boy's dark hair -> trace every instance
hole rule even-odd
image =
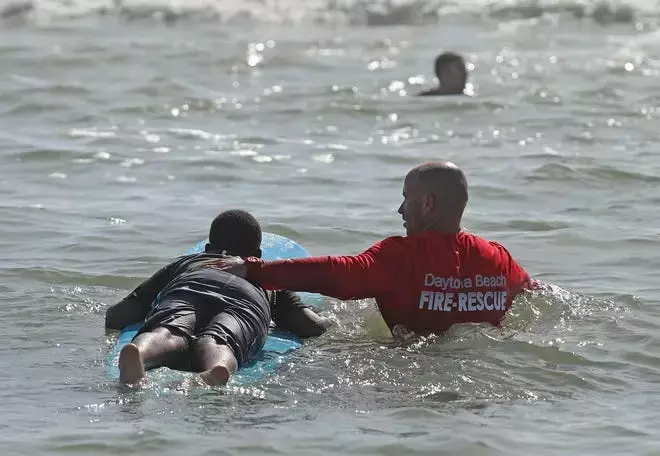
[[[245,257],[250,256],[261,257],[261,251],[260,247],[262,239],[262,233],[261,228],[257,220],[249,213],[245,211],[236,209],[223,212],[216,217],[211,224],[209,235],[209,243],[206,247],[206,251],[214,251],[219,252],[224,251],[228,254]]]
[[[464,79],[467,79],[467,71],[465,62],[464,58],[460,55],[456,53],[452,52],[446,52],[441,54],[436,58],[435,63],[435,72],[437,77],[440,78],[440,73],[442,69],[448,66],[455,66],[462,71]]]

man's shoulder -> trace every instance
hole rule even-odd
[[[405,236],[389,236],[377,242],[371,246],[370,250],[381,250],[395,248],[403,246],[410,242],[409,238]]]
[[[523,267],[518,263],[509,250],[500,243],[496,241],[489,240],[480,236],[470,233],[465,233],[465,240],[469,242],[472,247],[467,248],[471,251],[466,255],[478,264],[494,266],[500,268],[509,273],[519,273],[523,276],[528,276]]]
[[[462,231],[459,236],[460,242],[463,247],[469,249],[477,250],[484,254],[489,252],[498,253],[506,252],[508,255],[508,250],[500,243],[467,231]]]
[[[380,241],[378,244],[390,244],[405,243],[409,238],[405,236],[397,235],[395,236],[389,236]]]
[[[434,250],[448,245],[446,242],[449,237],[457,240],[459,249],[464,250],[475,250],[487,255],[488,252],[507,251],[500,243],[489,240],[481,236],[466,231],[462,231],[456,235],[451,235],[432,232],[426,232],[408,236],[390,236],[372,245],[371,250],[381,251],[386,250],[413,250],[434,248]]]
[[[462,230],[458,235],[460,239],[464,242],[476,245],[485,244],[489,244],[491,241],[482,236],[476,234],[466,230]]]

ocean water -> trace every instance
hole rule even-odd
[[[660,454],[660,316],[659,306],[660,198],[660,5],[654,1],[548,1],[464,2],[343,0],[285,1],[38,1],[0,1],[0,285],[3,314],[0,323],[0,451],[14,455],[132,454],[469,455]],[[107,379],[105,359],[117,335],[103,330],[103,312],[151,273],[204,237],[210,220],[223,209],[238,207],[253,211],[266,230],[292,237],[316,254],[357,253],[386,236],[404,233],[398,213],[403,177],[412,166],[431,159],[452,160],[465,170],[471,187],[465,228],[504,244],[530,273],[554,288],[520,298],[501,329],[473,325],[453,328],[449,333],[401,344],[382,331],[373,301],[332,302],[326,313],[337,322],[327,334],[308,343],[273,375],[250,387],[203,388],[194,377],[133,391]],[[469,63],[472,97],[417,98],[412,95],[433,84],[433,57],[446,49],[463,54]]]

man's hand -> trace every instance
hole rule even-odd
[[[214,260],[210,262],[209,266],[232,274],[242,278],[247,278],[247,268],[244,260],[240,257],[228,257],[222,259]]]
[[[232,274],[245,279],[247,275],[247,268],[244,261],[241,257],[228,256],[217,259],[212,259],[201,262],[196,265],[195,269],[210,268],[215,268]]]

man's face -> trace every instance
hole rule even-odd
[[[402,215],[407,235],[413,235],[424,231],[426,223],[425,222],[427,216],[431,211],[434,200],[433,196],[425,191],[417,176],[413,173],[409,173],[404,182],[403,193],[404,199],[397,212]]]

